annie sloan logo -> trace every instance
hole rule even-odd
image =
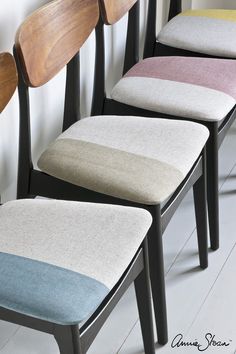
[[[214,348],[216,349],[221,347],[222,348],[227,347],[231,344],[232,340],[231,339],[227,340],[223,340],[218,338],[216,338],[216,335],[211,333],[206,333],[204,337],[202,339],[186,340],[182,334],[177,334],[172,341],[171,346],[173,348],[177,348],[175,349],[186,347],[195,347],[198,351],[203,352],[210,348]]]

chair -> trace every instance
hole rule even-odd
[[[210,57],[227,58],[236,59],[236,42],[235,38],[236,30],[236,10],[218,9],[211,9],[189,10],[182,12],[182,0],[171,0],[169,11],[169,21],[156,37],[156,9],[157,5],[156,0],[149,0],[149,7],[145,48],[145,57],[158,56],[178,55],[185,56],[199,56]]]
[[[65,2],[57,0],[46,5],[32,15],[21,25],[16,38],[15,55],[19,73],[20,121],[20,139],[18,185],[18,198],[33,197],[37,195],[54,198],[140,207],[150,211],[154,221],[148,235],[149,257],[151,281],[159,343],[164,344],[168,341],[163,258],[162,234],[183,197],[190,187],[194,186],[198,232],[200,263],[202,268],[207,268],[207,229],[205,187],[205,163],[203,151],[209,133],[205,127],[195,123],[148,119],[140,117],[96,116],[79,120],[79,53],[80,47],[97,24],[99,8],[96,1],[78,1],[72,0]],[[63,132],[43,153],[38,162],[39,171],[32,165],[30,143],[30,121],[28,87],[39,87],[49,80],[66,64],[67,72]],[[97,53],[96,65],[99,69],[99,49]],[[123,2],[125,12],[128,6]],[[104,64],[100,62],[101,73]],[[94,92],[98,89],[96,81]],[[101,30],[99,25],[97,31]]]
[[[152,321],[147,248],[145,236],[151,224],[151,217],[146,210],[110,205],[50,200],[36,200],[29,199],[8,202],[0,207],[0,269],[0,319],[51,334],[56,338],[61,354],[85,354],[105,321],[130,284],[134,281],[144,341],[145,353],[155,354]],[[0,104],[1,112],[16,88],[17,77],[14,59],[9,53],[0,54]]]
[[[130,13],[129,28],[127,39],[127,47],[124,69],[124,76],[114,87],[111,93],[111,99],[99,95],[99,86],[94,95],[95,99],[94,113],[102,109],[103,114],[138,115],[142,116],[194,121],[205,125],[210,130],[210,137],[207,144],[207,179],[209,223],[210,228],[211,248],[216,251],[219,247],[219,216],[218,193],[218,150],[228,130],[235,119],[236,91],[235,93],[236,77],[232,74],[236,69],[236,62],[231,60],[211,58],[167,57],[154,57],[138,61],[137,56],[139,46],[138,37],[139,28],[138,24],[139,12],[137,1]],[[104,23],[108,24],[106,17],[106,5],[102,6]],[[97,41],[104,42],[102,28]],[[105,55],[100,53],[101,58]],[[131,58],[128,63],[127,57]]]

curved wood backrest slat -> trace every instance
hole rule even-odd
[[[99,11],[98,0],[54,0],[37,10],[26,19],[20,27],[16,36],[16,49],[22,66],[24,78],[27,85],[33,87],[37,87],[41,86],[47,82],[57,74],[73,57],[79,50],[97,24],[99,17]]]
[[[104,23],[108,25],[111,25],[115,23],[123,17],[132,7],[137,1],[138,0],[100,0],[101,13],[103,18]]]
[[[9,53],[1,53],[0,56],[0,113],[1,113],[8,103],[13,95],[17,86],[18,79],[16,67],[15,62],[13,56]]]

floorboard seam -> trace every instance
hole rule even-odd
[[[195,233],[196,227],[195,227],[188,237],[179,251],[176,255],[174,259],[166,272],[165,271],[165,276],[167,276],[170,271],[173,267],[176,261],[184,249],[187,244],[190,240],[194,233]]]
[[[236,166],[236,162],[231,169],[229,173],[225,178],[220,186],[219,191],[221,191],[224,185],[227,181],[229,178],[229,177],[235,168]]]
[[[19,330],[20,330],[21,326],[18,326],[18,327],[13,334],[5,343],[0,349],[1,352],[8,344],[11,340],[16,334]]]
[[[209,290],[204,300],[200,306],[198,310],[196,315],[195,316],[188,329],[187,330],[186,334],[188,334],[190,330],[196,321],[197,318],[207,300],[215,285],[221,273],[229,259],[233,252],[236,247],[236,242],[230,251],[219,272],[217,276]]]
[[[225,265],[232,252],[236,245],[236,243],[231,250],[228,256],[218,274],[217,277],[213,283],[207,294],[196,315],[190,325],[188,329],[187,328],[187,333],[188,333],[195,322],[197,317],[208,297],[217,280]],[[167,273],[166,271],[166,275],[167,275],[174,265],[176,261],[182,252],[194,233],[196,229],[196,227],[195,227],[188,238],[179,252],[178,252],[173,261],[169,267]],[[228,174],[224,179],[222,183],[219,188],[219,192],[221,190],[227,181],[232,172],[235,168],[236,167],[236,163],[235,163]]]
[[[117,351],[116,354],[119,354],[120,352],[120,351],[124,345],[131,333],[139,321],[139,320],[138,318],[130,330],[120,346]]]

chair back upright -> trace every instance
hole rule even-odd
[[[139,58],[139,22],[140,18],[139,0],[99,0],[102,19],[103,23],[107,25],[113,25],[119,21],[124,15],[129,14],[128,21],[126,43],[125,58],[124,62],[123,73],[125,74],[132,66],[138,62]]]
[[[40,87],[49,81],[62,69],[67,66],[63,124],[62,130],[65,130],[80,119],[80,74],[79,51],[84,43],[96,26],[99,18],[99,9],[98,0],[54,0],[43,6],[31,14],[22,24],[19,28],[16,35],[14,50],[14,54],[18,70],[19,80],[18,87],[20,110],[18,178],[18,194],[18,198],[27,195],[26,189],[30,182],[30,174],[33,169],[31,146],[31,125],[29,87]]]
[[[137,1],[138,0],[101,0],[100,3],[101,11],[104,23],[108,25],[110,25],[114,24],[122,18],[132,7]]]
[[[148,5],[147,23],[146,28],[145,42],[144,49],[144,58],[152,57],[154,55],[154,51],[156,39],[157,38],[156,33],[157,10],[157,0],[149,0]],[[169,21],[174,17],[181,13],[182,9],[182,0],[170,0],[169,10],[168,17],[168,21]]]
[[[169,21],[174,17],[178,15],[180,12],[181,14],[182,8],[182,0],[172,0],[170,1],[169,12],[168,19]]]
[[[123,67],[123,74],[124,74],[139,61],[139,31],[140,15],[139,0],[99,0],[101,16],[100,20],[96,28],[96,59],[95,66],[94,87],[92,108],[91,115],[98,115],[103,113],[103,108],[104,100],[106,96],[105,91],[105,50],[104,29],[104,25],[115,25],[122,17],[128,13],[128,22],[126,40],[126,45],[124,62]]]
[[[18,79],[16,67],[14,59],[10,53],[1,53],[0,56],[0,113],[2,112],[10,100],[14,93],[16,88]]]

